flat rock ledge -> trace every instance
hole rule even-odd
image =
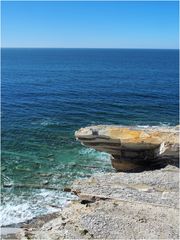
[[[98,174],[94,175],[88,179],[76,180],[71,187],[71,191],[79,197],[79,200],[73,201],[61,211],[57,213],[55,217],[41,226],[35,228],[31,225],[27,226],[17,237],[22,240],[32,239],[45,240],[74,239],[179,239],[179,170],[176,166],[167,165],[166,167],[158,170],[150,171],[146,171],[135,173],[126,173],[120,172],[116,173]]]
[[[121,171],[126,171],[138,169],[142,170],[143,167],[151,166],[151,168],[161,166],[169,160],[172,161],[172,160],[177,161],[179,154],[179,126],[171,127],[130,127],[107,125],[97,125],[99,126],[94,126],[82,128],[75,132],[75,137],[84,145],[95,149],[101,151],[111,154],[111,159],[112,165],[116,170]]]

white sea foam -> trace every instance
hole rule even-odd
[[[58,211],[68,203],[68,200],[70,200],[75,197],[73,196],[69,193],[60,192],[56,191],[42,190],[36,192],[32,192],[31,196],[26,200],[22,197],[18,197],[14,195],[12,201],[6,201],[6,197],[4,200],[5,204],[2,204],[0,207],[1,214],[0,221],[0,226],[7,226],[7,225],[20,223],[31,219],[37,216],[50,213],[56,212]]]
[[[148,125],[138,125],[135,127],[140,128],[146,128],[144,129],[151,127]]]
[[[41,126],[48,126],[55,125],[59,125],[58,121],[57,121],[50,119],[45,119],[47,120],[42,120],[40,123]]]
[[[102,160],[109,161],[110,159],[110,154],[103,152],[99,152],[93,149],[89,148],[84,148],[80,150],[79,153],[81,155],[86,155],[88,157],[93,158],[98,160]]]
[[[58,126],[60,124],[57,120],[49,118],[44,118],[46,119],[43,119],[31,122],[32,125],[40,125],[44,127],[48,126],[57,125]]]
[[[30,203],[26,203],[16,204],[13,202],[8,202],[7,204],[0,206],[1,216],[0,221],[0,225],[3,226],[12,224],[17,223],[23,222],[26,220],[31,219],[36,216],[34,212],[32,211]]]
[[[152,129],[158,129],[156,130],[160,129],[158,130],[168,129],[172,129],[172,126],[168,123],[159,123],[159,125],[142,125],[128,126],[126,127],[130,127],[134,128],[132,127],[139,129],[149,129],[147,128]]]

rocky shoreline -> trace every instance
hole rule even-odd
[[[76,180],[70,190],[77,195],[79,199],[70,203],[67,207],[55,214],[38,218],[22,226],[21,230],[16,235],[16,239],[26,240],[31,239],[53,240],[58,239],[179,239],[179,170],[177,166],[168,165],[164,168],[151,171],[146,171],[135,173],[117,173],[97,174],[87,179],[81,180]],[[6,239],[13,239],[11,238],[3,238]]]
[[[145,147],[147,151],[147,142],[153,139],[155,148],[150,144],[150,148],[154,150],[161,149],[158,153],[158,159],[161,159],[161,164],[154,164],[153,158],[145,158],[149,151],[144,152],[142,160],[147,163],[139,166],[142,167],[128,169],[126,164],[126,172],[119,168],[122,167],[120,156],[126,158],[122,160],[132,161],[133,157],[128,158],[124,155],[119,154],[118,159],[118,172],[112,173],[104,173],[96,174],[86,179],[76,180],[70,188],[65,188],[65,191],[69,191],[78,196],[78,200],[74,200],[66,207],[62,210],[54,214],[40,217],[22,225],[20,229],[13,235],[6,234],[3,239],[19,239],[24,240],[31,239],[35,240],[82,239],[179,239],[179,180],[178,139],[177,141],[178,132],[176,128],[161,131],[159,135],[154,130],[146,131],[146,135],[141,134],[140,138],[137,137],[137,131],[134,139],[130,133],[128,138],[124,138],[122,132],[120,131],[117,139],[122,139],[116,150],[116,154],[119,150],[138,150]],[[88,128],[88,131],[81,130],[80,132],[84,134],[82,138],[76,132],[76,136],[81,142],[84,137],[87,145],[87,139],[90,139],[90,145],[99,150],[104,150],[104,146],[109,154],[113,146],[106,143],[114,141],[112,137],[107,138],[107,129],[103,133],[106,144],[102,144],[102,130],[94,132]],[[162,151],[162,143],[165,148]]]

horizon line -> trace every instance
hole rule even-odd
[[[135,49],[139,50],[141,49],[148,50],[179,50],[179,48],[135,48],[131,47],[127,48],[113,47],[1,47],[1,49],[116,49],[114,50],[119,49],[132,49],[137,50]]]

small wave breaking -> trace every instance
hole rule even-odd
[[[97,160],[109,161],[110,159],[110,154],[103,152],[99,152],[91,148],[84,148],[80,150],[79,153],[80,155],[84,155],[90,158],[93,158]]]
[[[15,195],[11,196],[13,200],[11,201],[6,201],[6,197],[5,197],[3,202],[5,203],[0,206],[1,215],[0,220],[0,226],[6,226],[8,225],[21,223],[34,218],[34,217],[59,211],[61,209],[68,204],[68,202],[74,198],[76,196],[73,196],[69,193],[60,192],[56,191],[51,191],[43,189],[37,192],[32,192],[30,198],[26,199],[22,196],[17,196]]]

